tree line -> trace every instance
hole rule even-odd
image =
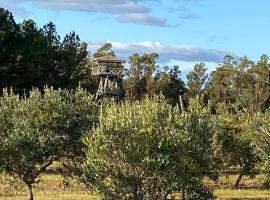
[[[197,63],[191,72],[187,74],[187,83],[182,80],[179,66],[159,66],[157,62],[159,55],[155,53],[140,55],[136,53],[130,56],[128,61],[129,73],[123,81],[124,101],[119,103],[105,101],[98,105],[93,101],[93,95],[97,88],[98,79],[91,76],[91,59],[107,55],[116,56],[111,44],[105,44],[91,55],[87,51],[87,47],[74,32],[67,34],[62,41],[56,30],[55,25],[51,22],[39,29],[33,20],[27,20],[17,24],[9,11],[0,8],[0,85],[1,89],[0,106],[0,171],[15,177],[24,182],[28,189],[29,199],[33,199],[32,186],[40,175],[54,162],[60,162],[65,169],[66,174],[76,179],[105,199],[173,199],[175,194],[181,194],[182,199],[213,199],[214,197],[210,189],[203,184],[203,178],[217,179],[221,170],[234,168],[239,170],[239,175],[233,187],[238,187],[243,176],[254,176],[254,170],[269,173],[270,115],[269,111],[270,99],[270,67],[268,55],[264,55],[255,63],[246,57],[240,58],[225,56],[223,62],[209,74],[204,63]],[[270,185],[266,179],[265,186]]]
[[[87,43],[81,42],[78,35],[74,32],[66,34],[62,41],[58,34],[55,25],[51,22],[39,29],[33,20],[26,20],[21,23],[17,24],[10,12],[2,8],[0,11],[0,43],[1,47],[0,52],[0,88],[12,87],[16,93],[23,95],[33,88],[39,88],[41,91],[45,85],[59,88],[74,89],[80,85],[84,88],[93,93],[97,90],[98,82],[97,78],[91,76],[92,58],[96,58],[108,55],[112,56],[116,56],[110,43],[105,44],[91,54],[87,52]],[[140,55],[135,53],[128,58],[128,64],[129,72],[123,83],[125,99],[132,100],[138,100],[150,94],[150,96],[161,93],[173,104],[177,103],[180,95],[184,97],[185,103],[191,97],[198,95],[204,96],[205,101],[211,101],[215,103],[225,102],[230,104],[234,104],[239,107],[255,111],[261,111],[267,109],[270,103],[269,94],[269,59],[267,55],[262,55],[260,59],[255,63],[246,57],[237,58],[227,55],[219,66],[208,75],[205,63],[199,63],[195,65],[193,70],[187,74],[187,83],[182,80],[181,75],[180,66],[160,66],[157,62],[159,55],[155,53]]]
[[[73,32],[66,34],[62,41],[60,37],[57,33],[55,25],[51,22],[43,26],[43,28],[38,28],[36,24],[33,20],[26,20],[21,23],[17,24],[10,12],[0,7],[0,67],[0,88],[11,87],[18,93],[22,94],[34,87],[41,88],[45,85],[57,87],[71,88],[77,85],[76,79],[79,74],[79,68],[83,65],[87,55],[87,45],[79,40],[79,36]]]

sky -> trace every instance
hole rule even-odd
[[[90,52],[94,51],[103,44],[107,42],[111,42],[116,53],[121,58],[126,59],[134,53],[159,53],[160,57],[158,63],[171,66],[177,63],[184,74],[192,70],[195,63],[200,62],[206,63],[206,67],[210,70],[214,69],[222,60],[225,54],[229,54],[238,58],[243,56],[247,56],[254,61],[258,60],[262,54],[266,54],[270,55],[270,0],[264,0],[251,1],[247,0],[0,0],[0,6],[12,12],[17,22],[21,22],[25,19],[33,19],[40,28],[51,20],[56,24],[58,33],[63,37],[69,32],[74,31],[80,36],[81,40],[88,43],[88,47]]]

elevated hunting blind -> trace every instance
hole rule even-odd
[[[96,67],[92,68],[92,75],[95,76],[99,77],[99,86],[95,97],[97,102],[102,98],[105,97],[110,97],[119,100],[123,97],[122,86],[122,82],[123,78],[126,74],[126,69],[122,65],[126,62],[123,60],[118,59],[113,56],[105,56],[103,57],[97,58],[92,60],[93,64]]]

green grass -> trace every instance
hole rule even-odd
[[[34,196],[36,200],[98,200],[99,198],[93,194],[90,194],[81,184],[80,186],[74,183],[69,186],[66,190],[63,186],[63,179],[60,175],[54,174],[44,174],[39,181],[33,188]],[[233,184],[237,177],[236,175],[231,175],[229,176],[221,176],[219,181],[215,182],[206,180],[206,184],[213,188],[215,196],[219,199],[251,199],[257,200],[262,199],[270,199],[270,190],[260,190],[259,186],[263,183],[264,176],[262,175],[257,176],[255,179],[251,179],[248,177],[244,177],[243,181],[241,186],[245,187],[246,189],[233,190],[229,187]],[[13,180],[12,178],[2,175],[0,175],[0,200],[27,200],[25,186],[17,180]],[[251,188],[247,188],[246,186],[252,186]]]

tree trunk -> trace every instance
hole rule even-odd
[[[26,183],[28,195],[28,200],[34,200],[33,195],[32,189],[32,185],[27,183]]]
[[[233,187],[234,188],[238,188],[244,174],[241,172],[240,173],[240,174],[237,179]]]

